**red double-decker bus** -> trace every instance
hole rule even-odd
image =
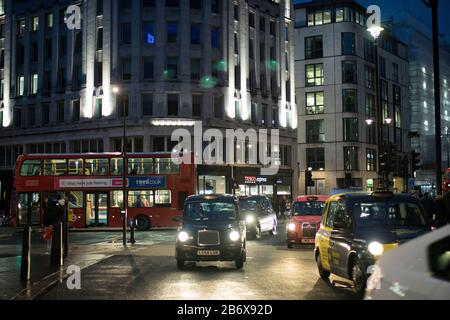
[[[121,153],[102,153],[100,154],[20,155],[17,161],[15,172],[11,221],[14,226],[33,225],[41,225],[47,199],[66,197],[68,203],[70,227],[75,228],[102,227],[122,227],[123,183],[123,159]],[[138,230],[148,230],[152,228],[178,226],[173,217],[182,215],[184,200],[190,195],[196,194],[195,164],[173,164],[170,153],[130,153],[126,155],[127,213],[129,219],[133,218],[137,220]]]

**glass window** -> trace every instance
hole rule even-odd
[[[142,97],[142,112],[143,116],[152,116],[153,114],[153,95],[151,94],[143,94]]]
[[[67,198],[68,202],[68,208],[71,209],[76,209],[83,208],[84,206],[83,195],[83,191],[70,191],[68,194]]]
[[[306,114],[309,115],[320,114],[324,113],[324,92],[308,92],[310,93],[306,93]]]
[[[123,191],[111,191],[110,194],[110,207],[113,208],[122,208],[123,206]]]
[[[366,101],[365,99],[366,105],[366,113],[367,117],[374,117],[376,116],[375,103],[375,96],[371,94],[366,94]]]
[[[112,158],[110,161],[110,167],[111,175],[122,175],[123,173],[123,159],[121,158]]]
[[[172,22],[167,24],[167,42],[170,43],[176,43],[177,41],[177,29],[178,25],[177,24]]]
[[[155,173],[158,174],[178,174],[179,172],[179,165],[173,163],[171,159],[172,158],[156,158],[155,161]]]
[[[129,158],[128,161],[128,174],[137,175],[153,174],[153,159],[149,158]]]
[[[310,120],[306,121],[306,137],[307,143],[321,143],[325,141],[324,119],[320,119],[322,120]]]
[[[153,191],[149,190],[132,190],[128,192],[128,207],[133,208],[147,208],[152,207],[154,206],[153,195]]]
[[[316,36],[312,37],[309,37],[305,38],[305,58],[307,59],[311,59],[322,58],[323,56],[323,49],[322,36]]]
[[[39,160],[25,160],[22,164],[21,170],[20,173],[21,176],[37,176],[41,175],[41,161]]]
[[[65,159],[45,159],[44,162],[44,175],[49,176],[61,176],[66,174],[67,172],[67,163]]]
[[[398,82],[399,80],[399,68],[398,64],[394,63],[392,65],[392,74],[393,72],[392,76],[393,80]]]
[[[344,89],[343,92],[343,112],[357,112],[357,90],[355,89]]]
[[[155,204],[171,204],[171,191],[169,190],[156,190],[155,193]]]
[[[355,61],[343,61],[342,64],[342,82],[345,83],[357,83],[357,65]]]
[[[356,51],[355,35],[354,33],[348,32],[343,32],[342,35],[342,55],[354,55],[356,54],[355,49]]]
[[[358,154],[359,152],[358,147],[344,147],[344,170],[347,171],[359,171]]]
[[[191,27],[191,44],[198,45],[200,44],[201,40],[201,25],[199,24],[192,24]]]
[[[366,152],[366,160],[367,164],[366,169],[368,171],[377,171],[376,165],[377,159],[377,154],[376,150],[372,149],[367,149]]]
[[[364,56],[366,61],[374,63],[375,61],[375,51],[373,42],[366,38],[364,38]]]
[[[344,9],[342,8],[336,8],[336,22],[343,22],[344,20]]]
[[[374,90],[375,88],[375,72],[374,68],[368,67],[366,65],[365,72],[365,82],[366,88]]]
[[[20,193],[18,201],[18,217],[20,225],[25,225],[29,224],[34,225],[40,225],[40,193],[33,193],[29,194],[25,193]],[[29,205],[31,205],[31,221],[28,221],[28,213]]]
[[[313,64],[309,65],[306,65],[306,86],[310,87],[311,86],[322,86],[324,83],[324,81],[323,64]]]
[[[69,175],[83,175],[83,159],[70,159],[68,160],[69,168]]]
[[[343,121],[343,127],[344,141],[358,141],[359,137],[358,122],[358,118],[344,118]]]
[[[311,168],[314,171],[320,171],[325,170],[325,155],[324,148],[310,148],[306,149],[306,154],[307,168]]]
[[[86,159],[85,162],[85,174],[88,175],[107,175],[108,171],[108,159]]]

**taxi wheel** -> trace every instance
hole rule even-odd
[[[357,295],[362,297],[365,291],[367,280],[366,276],[363,271],[364,270],[360,262],[356,259],[352,268],[352,278],[354,285],[354,290]]]
[[[185,261],[183,260],[177,260],[177,268],[181,270],[185,268]]]
[[[273,227],[270,233],[271,235],[272,236],[276,236],[277,234],[277,224],[278,223],[274,222]]]
[[[244,264],[245,258],[246,260],[245,254],[246,253],[242,252],[239,258],[235,260],[235,265],[237,269],[242,269]]]
[[[316,261],[318,269],[319,274],[322,279],[327,281],[330,276],[330,272],[325,270],[323,267],[320,255],[320,253],[318,253],[316,257]]]

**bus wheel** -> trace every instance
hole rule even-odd
[[[151,227],[151,222],[149,218],[147,216],[143,215],[138,215],[140,216],[136,216],[137,226],[137,230],[140,231],[149,231]]]

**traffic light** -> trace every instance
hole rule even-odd
[[[412,173],[415,174],[413,173],[417,171],[422,167],[418,164],[421,162],[420,157],[420,153],[416,152],[417,151],[412,151],[411,157],[412,169]]]
[[[314,186],[314,182],[312,178],[312,172],[310,170],[306,170],[305,173],[305,183],[306,187],[312,187]]]

